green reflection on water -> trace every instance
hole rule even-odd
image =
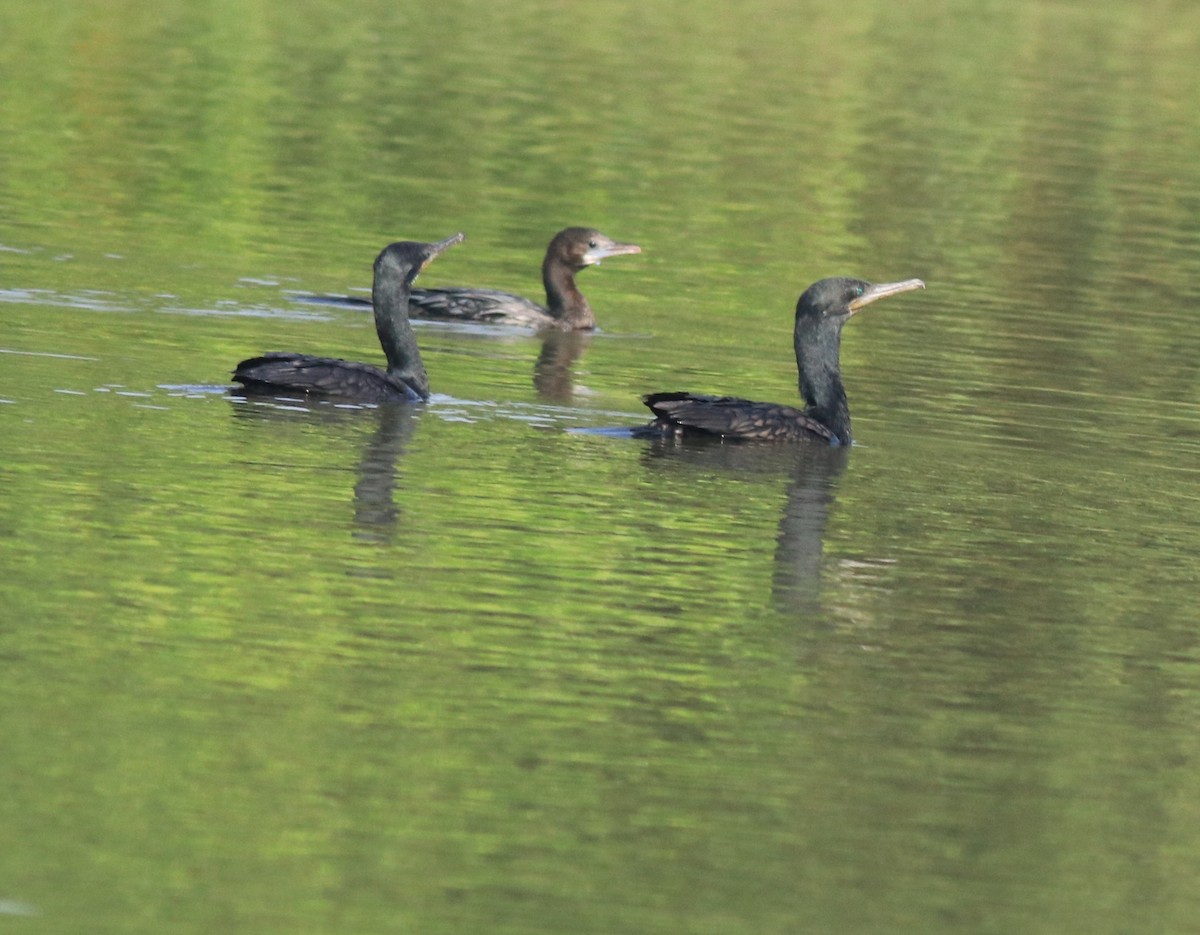
[[[422,13],[391,4],[30,5],[0,12],[0,186],[1,356],[3,594],[0,903],[36,907],[30,931],[1065,931],[1188,930],[1197,914],[1195,561],[1196,327],[1186,312],[1196,277],[1197,12],[1185,4],[808,5],[453,3]],[[469,243],[426,273],[428,283],[473,282],[535,293],[545,239],[565,223],[591,223],[647,252],[580,277],[606,331],[539,372],[540,340],[419,327],[436,401],[417,411],[295,412],[238,405],[211,391],[238,358],[273,346],[379,360],[365,316],[294,306],[283,293],[366,285],[371,259],[387,240],[468,231]],[[846,376],[863,445],[850,452],[668,449],[563,429],[638,422],[638,392],[679,387],[792,400],[791,305],[809,279],[840,272],[930,281],[920,301],[857,318],[845,334]]]

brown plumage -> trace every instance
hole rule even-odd
[[[570,330],[589,330],[596,326],[595,314],[575,283],[575,275],[588,266],[597,264],[608,257],[640,253],[641,249],[637,244],[618,243],[595,229],[572,227],[561,231],[549,242],[542,268],[547,305],[543,306],[525,297],[497,290],[469,287],[420,288],[412,290],[410,312],[411,316]]]
[[[824,279],[813,284],[800,296],[795,313],[794,346],[800,378],[798,386],[806,404],[804,409],[731,397],[704,396],[685,392],[653,393],[642,398],[656,417],[650,424],[634,430],[638,436],[648,437],[677,434],[709,435],[732,439],[776,441],[810,440],[826,444],[852,444],[852,434],[848,402],[840,376],[840,339],[842,326],[855,312],[878,299],[925,287],[919,279],[875,285],[864,281],[839,277]]]

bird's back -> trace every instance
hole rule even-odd
[[[655,415],[656,419],[642,430],[640,434],[671,434],[704,433],[731,439],[788,441],[793,440],[810,440],[835,445],[839,440],[828,427],[803,410],[779,404],[758,402],[727,396],[719,397],[680,392],[647,394],[642,399]]]
[[[402,400],[419,401],[424,398],[414,387],[402,379],[369,364],[286,352],[273,352],[239,362],[234,372],[233,380],[244,385],[251,392],[276,394],[280,392],[311,393],[370,401]]]
[[[497,290],[466,287],[413,288],[409,302],[409,316],[493,323],[505,323],[541,327],[554,324],[554,320],[541,305],[525,297]]]

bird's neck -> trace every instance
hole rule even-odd
[[[586,329],[595,327],[594,315],[586,299],[576,286],[574,271],[565,265],[548,257],[543,263],[543,279],[547,300],[547,308],[550,315],[564,325],[573,329]]]
[[[799,390],[806,404],[806,412],[831,430],[841,444],[849,444],[852,440],[851,422],[848,401],[840,375],[840,328],[809,336],[805,341],[797,332],[795,346],[799,377]]]
[[[429,393],[428,379],[408,315],[410,287],[406,281],[386,279],[382,282],[376,282],[373,288],[374,317],[379,340],[387,359],[388,373],[409,383],[424,397]]]

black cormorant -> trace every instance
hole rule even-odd
[[[697,434],[749,440],[813,440],[827,444],[852,444],[850,410],[840,374],[840,338],[843,325],[852,315],[875,300],[925,287],[919,278],[876,285],[861,280],[837,277],[824,279],[809,286],[800,297],[795,312],[794,346],[799,374],[799,389],[806,405],[803,409],[736,398],[698,395],[685,392],[652,393],[642,399],[657,417],[647,425],[634,429],[636,435],[644,437]]]
[[[377,334],[387,360],[387,371],[369,364],[288,352],[273,352],[239,362],[234,372],[233,381],[244,385],[246,391],[258,393],[309,393],[374,401],[400,400],[423,401],[429,398],[429,381],[408,316],[411,285],[421,271],[442,252],[466,238],[461,232],[437,243],[399,242],[387,246],[375,260],[372,297]]]

